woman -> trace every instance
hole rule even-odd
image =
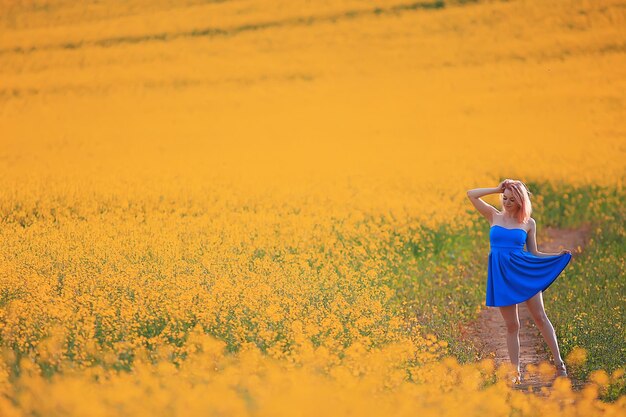
[[[507,327],[507,344],[511,361],[518,371],[512,383],[519,384],[522,379],[519,360],[519,321],[517,304],[525,302],[538,328],[553,354],[558,376],[567,376],[565,364],[561,357],[554,329],[544,310],[542,294],[559,275],[572,258],[570,250],[563,250],[559,253],[543,253],[538,251],[536,241],[536,221],[530,217],[531,211],[530,193],[521,181],[506,179],[495,188],[481,188],[469,190],[467,194],[471,202],[490,223],[490,246],[486,298],[486,306],[498,307]],[[479,197],[494,193],[500,193],[502,213]],[[528,251],[522,250],[525,243]]]

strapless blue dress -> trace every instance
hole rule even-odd
[[[570,253],[546,257],[538,257],[523,249],[527,236],[527,232],[519,228],[510,229],[497,225],[490,227],[490,251],[488,259],[488,274],[486,290],[486,305],[493,307],[507,306],[523,302],[531,298],[540,291],[545,291],[555,280],[569,263],[572,257]]]

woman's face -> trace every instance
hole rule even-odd
[[[505,210],[512,213],[517,211],[519,209],[520,205],[520,204],[515,197],[510,189],[505,189],[504,193],[503,194],[503,205]]]

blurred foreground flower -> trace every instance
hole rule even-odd
[[[565,360],[566,364],[576,366],[580,366],[584,364],[587,359],[587,352],[585,348],[575,347],[567,356]]]

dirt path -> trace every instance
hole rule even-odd
[[[538,373],[530,373],[527,368],[529,364],[538,365],[543,361],[549,362],[555,370],[552,356],[548,347],[536,326],[524,302],[518,305],[520,324],[520,358],[522,374],[525,380],[514,388],[526,391],[531,391],[540,395],[548,395],[556,375],[548,379],[542,379]],[[481,312],[478,319],[470,324],[465,330],[465,336],[481,351],[481,358],[494,358],[497,367],[505,362],[510,363],[505,334],[506,328],[498,307],[485,307]],[[583,251],[588,241],[592,226],[588,224],[579,228],[573,229],[560,229],[546,228],[541,230],[537,235],[539,250],[543,252],[558,252],[563,249],[571,250],[573,257],[572,262],[576,261],[576,257]],[[583,382],[575,379],[569,376],[574,390],[582,388]],[[550,318],[550,305],[544,305],[548,318]],[[552,323],[556,328],[559,323]]]

